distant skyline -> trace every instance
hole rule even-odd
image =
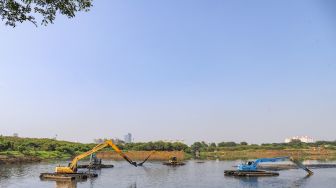
[[[29,23],[19,24],[14,28],[6,26],[0,21],[0,134],[9,135],[16,133],[25,137],[46,137],[51,138],[58,134],[58,139],[83,142],[91,142],[96,138],[121,138],[129,132],[135,137],[135,141],[145,141],[169,139],[182,139],[189,143],[196,141],[218,142],[225,141],[245,141],[249,143],[282,142],[285,138],[300,135],[308,135],[317,140],[335,140],[336,124],[336,11],[336,1],[330,0],[292,0],[274,1],[265,0],[247,1],[243,0],[215,1],[198,0],[142,1],[118,0],[114,1],[95,1],[91,11],[77,15],[73,20],[58,16],[53,25],[36,27]]]

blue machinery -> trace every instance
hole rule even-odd
[[[286,156],[282,157],[270,158],[263,158],[257,159],[254,161],[249,161],[244,164],[242,164],[238,165],[237,170],[243,172],[257,172],[258,170],[258,164],[264,162],[271,162],[288,161],[288,160],[290,161],[297,165],[298,167],[303,169],[304,170],[309,174],[307,175],[311,175],[314,173],[306,167],[300,162],[296,160],[295,161],[292,157]]]

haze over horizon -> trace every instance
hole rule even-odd
[[[25,137],[54,137],[57,133],[58,139],[83,142],[92,142],[94,138],[120,138],[128,132],[132,133],[137,141],[146,141],[168,139],[184,140],[188,143],[196,141],[218,142],[225,141],[247,141],[248,143],[281,142],[287,137],[298,135],[307,135],[319,140],[335,140],[336,122],[336,12],[336,1],[329,0],[269,1],[265,0],[251,1],[236,0],[228,1],[175,0],[167,1],[139,1],[118,0],[114,1],[93,1],[94,5],[89,12],[80,14],[73,19],[57,17],[54,24],[43,27],[25,23],[13,28],[0,24],[0,134],[9,135],[16,133]]]

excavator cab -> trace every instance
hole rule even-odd
[[[253,161],[250,161],[246,162],[246,165],[250,165],[249,166],[253,164],[255,162]]]
[[[240,171],[256,171],[257,169],[257,168],[254,161],[246,161],[248,162],[238,165],[237,169]]]
[[[97,157],[95,153],[93,153],[92,155],[91,153],[90,160],[90,165],[101,165],[102,164],[102,160],[98,158]]]
[[[169,162],[172,164],[177,164],[178,160],[177,162],[177,158],[178,157],[174,156],[170,158]]]

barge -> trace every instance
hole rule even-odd
[[[224,173],[225,176],[231,176],[248,177],[256,177],[275,176],[279,176],[279,173],[275,172],[265,171],[257,170],[259,171],[248,171],[232,170],[225,170]]]

